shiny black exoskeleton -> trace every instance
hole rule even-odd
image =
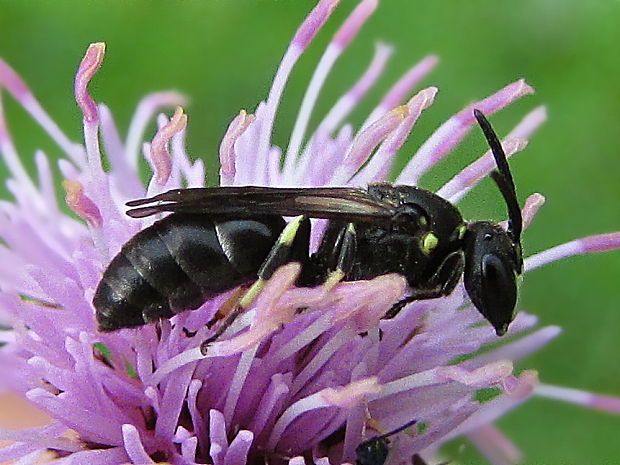
[[[389,438],[416,424],[417,420],[413,420],[390,432],[365,440],[356,447],[356,465],[384,465],[387,460],[389,452],[389,446],[390,442]]]
[[[449,295],[463,275],[466,290],[475,306],[494,327],[498,335],[504,334],[512,320],[517,294],[516,279],[522,270],[520,238],[522,219],[511,174],[501,145],[482,113],[474,111],[495,157],[497,168],[492,174],[508,206],[509,226],[505,232],[498,224],[483,221],[466,223],[457,209],[447,201],[433,193],[413,186],[371,185],[366,189],[344,188],[295,188],[237,187],[178,189],[151,198],[129,202],[131,217],[144,217],[163,212],[173,213],[134,236],[112,261],[104,273],[93,300],[100,330],[107,331],[137,326],[199,306],[209,297],[250,281],[268,279],[278,266],[291,261],[303,263],[298,285],[311,286],[326,280],[347,280],[368,279],[387,273],[401,273],[410,286],[410,294],[385,314],[391,319],[407,302]],[[317,252],[309,256],[310,223],[308,218],[324,218],[330,221]],[[299,216],[287,226],[282,216]]]
[[[126,243],[107,268],[93,298],[100,331],[112,331],[122,328],[139,326],[163,318],[168,318],[181,311],[198,308],[209,298],[252,279],[270,251],[284,227],[284,219],[279,216],[266,216],[243,220],[219,218],[198,214],[173,214],[143,230]]]

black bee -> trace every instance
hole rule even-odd
[[[369,439],[359,444],[356,448],[356,465],[384,465],[387,460],[389,452],[389,437],[399,433],[415,424],[418,420],[413,420],[392,431]],[[416,455],[415,457],[420,457]]]
[[[517,296],[517,277],[522,271],[521,244],[522,218],[511,173],[499,140],[481,111],[473,110],[492,150],[498,169],[491,174],[507,205],[509,219],[507,231],[489,221],[465,222],[457,208],[436,194],[414,186],[372,183],[367,189],[329,187],[317,188],[224,187],[173,190],[151,198],[129,202],[128,216],[139,218],[165,212],[173,213],[135,235],[111,262],[98,285],[93,301],[100,331],[109,331],[142,325],[199,306],[212,296],[251,281],[255,282],[226,323],[222,324],[213,339],[219,336],[237,314],[250,303],[276,268],[288,262],[297,261],[303,265],[298,285],[306,286],[349,280],[368,279],[391,272],[403,274],[410,288],[408,296],[394,306],[384,317],[392,319],[407,302],[444,296],[451,293],[461,276],[473,304],[493,326],[498,335],[504,335],[512,319]],[[309,255],[310,218],[329,219],[328,225],[317,252]],[[288,225],[282,216],[296,216]]]

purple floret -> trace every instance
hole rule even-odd
[[[65,153],[59,164],[68,206],[77,216],[67,215],[55,197],[55,182],[47,155],[36,152],[37,179],[27,174],[0,111],[0,150],[10,174],[6,184],[14,199],[0,202],[0,323],[7,328],[0,332],[1,389],[18,393],[51,417],[51,424],[30,430],[0,431],[0,439],[14,442],[0,451],[0,459],[30,463],[51,450],[56,464],[120,465],[150,463],[236,465],[265,463],[303,465],[312,458],[317,465],[355,463],[355,449],[362,441],[417,419],[420,427],[409,428],[392,441],[389,464],[409,464],[413,453],[433,461],[440,445],[453,438],[466,435],[493,464],[519,463],[522,454],[494,425],[495,420],[535,395],[556,398],[620,414],[619,399],[540,383],[534,370],[513,374],[513,363],[546,345],[561,332],[557,326],[537,328],[537,317],[521,311],[511,326],[508,338],[500,341],[469,300],[461,282],[449,297],[411,303],[394,320],[381,320],[386,311],[407,292],[405,278],[394,274],[329,287],[295,288],[300,266],[292,263],[278,269],[251,307],[202,356],[200,345],[215,330],[206,326],[236,291],[232,290],[207,301],[200,308],[154,324],[107,333],[98,331],[92,299],[103,272],[125,242],[155,220],[126,217],[125,201],[151,196],[174,188],[204,186],[205,169],[201,160],[191,161],[185,151],[186,117],[183,96],[171,91],[149,95],[139,104],[125,140],[121,138],[110,110],[90,97],[87,86],[104,61],[105,44],[90,45],[75,79],[75,98],[83,116],[84,140],[78,143],[69,140],[41,106],[25,83],[7,64],[0,60],[0,85],[28,111]],[[296,33],[283,58],[266,101],[259,103],[253,114],[243,111],[232,121],[220,145],[221,185],[314,186],[361,186],[388,178],[396,154],[438,93],[435,87],[412,91],[438,61],[432,55],[411,68],[385,95],[360,128],[347,123],[348,115],[375,84],[393,50],[380,43],[370,64],[311,132],[308,124],[318,95],[332,67],[376,7],[376,0],[363,0],[332,38],[309,84],[288,147],[272,146],[271,137],[281,96],[294,65],[339,3],[335,0],[320,0]],[[396,180],[415,185],[432,166],[444,159],[474,126],[473,107],[491,115],[534,90],[521,79],[453,115],[422,144]],[[575,240],[525,259],[525,272],[567,256],[620,248],[620,232]],[[488,152],[437,191],[455,204],[495,167]],[[524,149],[528,139],[545,118],[544,108],[534,109],[502,142],[509,156]],[[533,193],[523,207],[524,224],[529,225],[545,198]],[[145,128],[162,108],[177,107],[172,117],[157,115],[158,131],[146,143]],[[142,185],[137,167],[142,155],[154,171],[147,186]],[[480,389],[495,392],[491,399],[482,403],[475,399]],[[318,243],[324,222],[318,221],[313,230],[313,246]],[[103,156],[111,168],[103,169]]]

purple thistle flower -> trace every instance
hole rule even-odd
[[[91,98],[87,85],[102,64],[105,45],[92,44],[80,64],[75,81],[75,97],[83,115],[84,143],[72,143],[51,119],[19,76],[0,60],[0,83],[52,137],[66,156],[57,162],[63,177],[67,204],[83,221],[65,213],[56,198],[49,159],[42,151],[36,152],[37,180],[32,178],[23,167],[0,110],[0,150],[11,175],[6,184],[15,200],[0,202],[0,323],[11,329],[0,330],[0,364],[10,375],[1,378],[0,388],[18,393],[53,418],[49,425],[28,430],[0,431],[0,439],[14,442],[0,451],[0,459],[31,463],[51,449],[58,464],[145,464],[152,463],[233,465],[247,463],[334,464],[355,462],[355,446],[367,438],[417,419],[425,427],[410,429],[392,441],[390,464],[409,463],[414,452],[431,460],[441,445],[454,437],[466,435],[494,465],[519,462],[520,452],[493,424],[496,419],[533,396],[554,398],[620,414],[620,399],[542,384],[533,370],[513,374],[513,363],[542,347],[561,332],[555,325],[536,329],[537,318],[522,311],[514,321],[507,341],[499,340],[469,301],[461,284],[450,297],[409,304],[393,321],[380,318],[405,292],[405,279],[397,275],[380,276],[369,281],[345,282],[333,288],[294,288],[299,264],[280,267],[254,304],[202,357],[199,346],[213,331],[205,326],[236,291],[231,291],[206,302],[200,309],[137,329],[99,334],[91,301],[103,269],[129,238],[154,220],[126,217],[124,202],[180,187],[204,185],[203,162],[190,161],[183,148],[187,117],[181,108],[183,97],[172,92],[149,95],[139,105],[125,140],[121,138],[109,109]],[[402,103],[438,60],[430,56],[409,70],[388,92],[359,129],[345,121],[381,73],[392,50],[381,43],[362,77],[338,100],[312,133],[307,132],[309,117],[330,69],[376,6],[376,0],[363,0],[335,34],[311,79],[285,154],[270,141],[281,95],[292,68],[337,5],[337,0],[321,0],[298,29],[279,67],[267,100],[260,103],[253,115],[243,111],[232,121],[220,145],[221,184],[292,186],[362,185],[386,179],[397,153],[425,108],[432,104],[438,90],[430,86]],[[396,181],[414,185],[428,169],[443,159],[472,130],[474,106],[489,115],[534,91],[522,79],[453,115],[418,149]],[[620,248],[620,232],[575,240],[525,259],[525,272],[567,256]],[[490,153],[485,153],[437,192],[456,203],[495,167]],[[502,141],[507,155],[518,153],[545,118],[544,108],[536,108]],[[171,119],[158,115],[159,129],[150,142],[142,143],[147,123],[162,107],[178,107]],[[528,226],[545,199],[535,193],[526,202],[522,212]],[[143,155],[154,171],[148,186],[143,186],[138,175],[138,156]],[[498,393],[488,402],[475,401],[477,391],[494,387]],[[110,170],[103,170],[102,153],[109,160]],[[320,226],[314,228],[314,244],[320,239]]]

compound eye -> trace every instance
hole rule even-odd
[[[492,290],[496,289],[498,290],[503,289],[509,285],[514,279],[514,275],[511,271],[507,269],[503,262],[494,254],[487,253],[482,258],[482,268],[484,283]]]
[[[506,333],[508,325],[512,320],[517,297],[516,278],[513,270],[506,265],[499,257],[493,254],[485,254],[482,258],[482,277],[481,302],[487,317],[491,322],[499,335]]]
[[[431,231],[423,235],[419,245],[421,249],[424,254],[428,255],[436,248],[439,243],[438,237]]]

